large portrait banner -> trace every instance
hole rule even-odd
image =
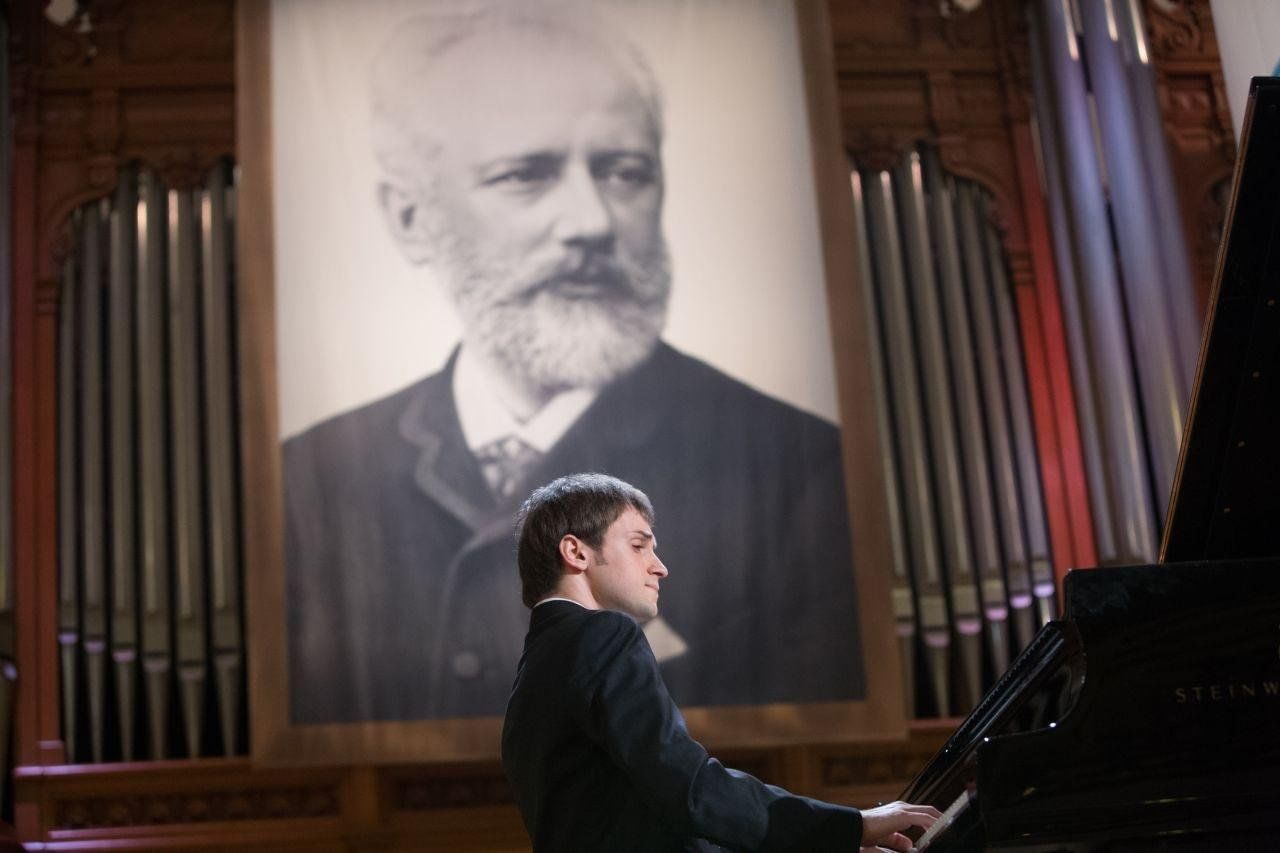
[[[279,0],[240,6],[241,273],[240,298],[253,743],[257,759],[277,763],[496,759],[500,724],[529,621],[515,564],[514,516],[531,490],[563,474],[598,471],[629,481],[650,496],[665,577],[659,615],[642,626],[694,734],[715,747],[878,738],[903,732],[903,707],[889,603],[885,503],[862,299],[852,247],[847,169],[840,151],[828,30],[815,4],[752,0],[508,0]]]

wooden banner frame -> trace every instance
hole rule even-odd
[[[270,4],[256,0],[239,0],[237,34],[237,130],[242,174],[239,203],[239,307],[242,403],[241,412],[252,746],[255,761],[272,764],[359,764],[491,760],[498,756],[501,717],[420,721],[293,725],[289,713],[281,459],[278,402],[271,105]],[[813,152],[815,201],[819,213],[835,368],[867,690],[867,701],[684,709],[691,731],[710,747],[751,747],[904,738],[907,729],[891,607],[887,499],[881,464],[883,436],[877,434],[865,304],[857,276],[847,165],[841,144],[831,37],[824,5],[795,0]]]

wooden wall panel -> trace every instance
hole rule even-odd
[[[256,769],[248,759],[208,759],[134,764],[24,767],[17,774],[18,798],[30,808],[20,830],[25,839],[43,841],[46,850],[119,847],[169,849],[508,851],[529,850],[528,840],[499,767],[490,764],[472,765],[280,769]],[[916,725],[908,742],[849,745],[811,745],[723,755],[728,764],[832,801],[864,805],[893,798],[946,740],[949,723]]]

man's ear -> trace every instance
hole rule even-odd
[[[581,573],[586,571],[591,563],[589,547],[579,538],[572,534],[567,534],[560,540],[559,547],[560,559],[565,568],[566,573]]]
[[[431,247],[422,203],[416,195],[389,181],[381,181],[378,185],[378,202],[386,224],[395,242],[407,259],[414,265],[426,264],[431,258]]]

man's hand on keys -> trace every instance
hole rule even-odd
[[[938,809],[927,805],[915,805],[899,801],[862,811],[863,828],[862,849],[882,848],[903,853],[912,850],[913,842],[902,832],[913,827],[927,829],[942,816]]]

